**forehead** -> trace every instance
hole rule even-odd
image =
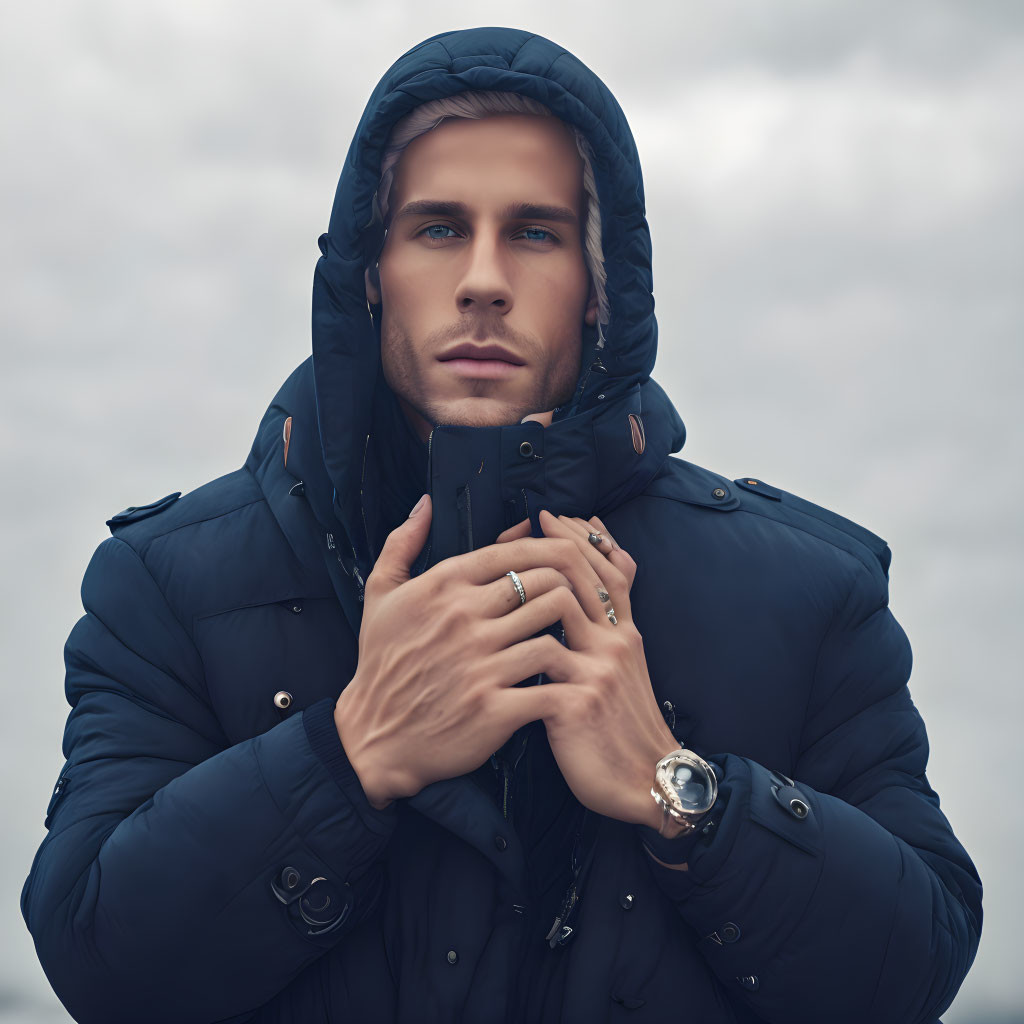
[[[501,114],[479,119],[448,118],[435,128],[417,137],[407,146],[397,164],[389,203],[394,211],[400,203],[423,199],[458,199],[468,203],[522,201],[558,203],[579,211],[583,190],[582,179],[583,163],[571,132],[564,123],[553,117],[524,114]]]

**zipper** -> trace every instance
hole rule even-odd
[[[559,911],[545,939],[552,950],[557,946],[564,946],[572,937],[574,929],[569,922],[580,899],[580,875],[584,866],[580,858],[584,832],[584,827],[589,813],[585,808],[574,841],[571,856],[571,867],[573,878],[565,894]],[[588,853],[588,862],[593,853],[593,846]]]
[[[511,780],[526,751],[530,734],[525,734],[521,747],[511,766],[504,758],[499,758],[497,754],[492,754],[491,761],[494,770],[502,770],[503,782],[502,814],[505,820],[509,820],[509,801]]]

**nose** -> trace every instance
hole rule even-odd
[[[504,315],[511,309],[513,300],[511,282],[498,239],[486,237],[480,232],[468,248],[468,263],[456,291],[456,303],[460,312],[474,312],[481,315],[496,311]]]

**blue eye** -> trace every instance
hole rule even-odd
[[[424,229],[422,233],[431,239],[440,240],[451,236],[440,234],[429,234],[436,229],[440,229],[443,231],[454,231],[448,225],[438,224],[433,224]]]
[[[548,237],[545,238],[530,238],[531,241],[548,241],[553,240],[553,236],[551,232],[537,227],[530,227],[523,230],[528,233],[531,232],[539,233]]]

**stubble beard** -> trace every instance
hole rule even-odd
[[[526,397],[512,402],[492,396],[496,389],[494,381],[469,379],[464,382],[465,394],[458,398],[435,400],[426,389],[424,376],[417,372],[417,354],[412,341],[401,329],[384,318],[382,325],[381,357],[385,380],[399,400],[431,425],[457,425],[480,427],[517,424],[527,415],[546,412],[567,403],[573,395],[580,368],[581,337],[567,340],[566,344],[575,344],[577,351],[576,359],[557,363],[545,373],[534,370],[533,386]]]

